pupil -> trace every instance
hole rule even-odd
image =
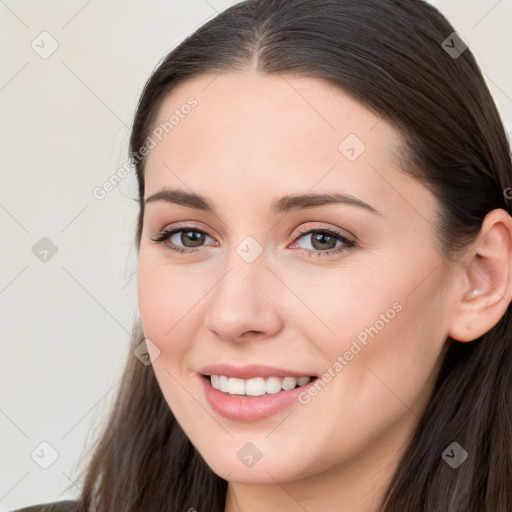
[[[192,246],[196,246],[200,245],[203,240],[205,235],[197,232],[191,231],[187,231],[189,232],[182,232],[181,241],[186,247],[188,245],[187,244],[191,242]]]
[[[329,235],[321,233],[319,233],[313,236],[313,246],[317,249],[330,249],[335,247],[336,243],[336,239],[333,237]],[[330,244],[329,248],[321,245],[325,244],[326,242],[329,246],[329,242]],[[316,247],[316,243],[320,243],[320,247]]]

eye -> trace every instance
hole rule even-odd
[[[207,238],[213,239],[206,232],[193,226],[175,226],[159,233],[155,238],[150,239],[157,243],[165,243],[166,247],[174,251],[182,253],[197,252],[195,249],[201,247]],[[183,246],[179,246],[180,242]]]
[[[351,249],[356,246],[356,242],[339,231],[331,228],[316,228],[312,229],[302,228],[298,232],[299,236],[296,239],[295,243],[309,239],[309,243],[305,244],[311,246],[309,247],[300,246],[304,249],[309,250],[309,256],[319,256],[336,254],[342,251]]]

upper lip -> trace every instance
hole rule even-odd
[[[304,377],[310,377],[314,375],[311,373],[298,371],[268,366],[256,364],[241,366],[235,366],[228,364],[215,364],[211,365],[208,365],[200,369],[199,373],[203,375],[219,375],[243,379],[247,379],[259,377],[269,377],[274,376],[283,378],[289,376],[297,378]]]

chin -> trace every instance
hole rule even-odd
[[[263,437],[252,436],[246,435],[234,438],[223,444],[214,445],[203,439],[204,447],[194,443],[195,447],[211,470],[220,477],[232,482],[251,484],[270,484],[275,485],[276,481],[281,482],[286,482],[298,480],[312,476],[321,469],[318,464],[304,456],[304,451],[293,449],[286,450],[286,440],[276,436],[271,445],[270,440],[265,440],[266,433]]]

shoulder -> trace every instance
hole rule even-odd
[[[20,509],[13,510],[12,512],[73,512],[74,508],[77,504],[77,501],[66,500],[68,501],[61,501],[34,505]]]

